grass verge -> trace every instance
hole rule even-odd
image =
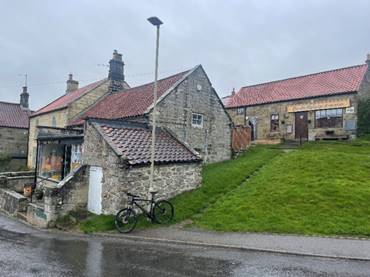
[[[301,234],[347,235],[370,236],[370,140],[358,140],[351,143],[336,142],[330,143],[308,143],[298,150],[280,156],[273,160],[248,182],[229,192],[196,218],[195,224],[202,228],[221,231],[293,233]]]
[[[202,185],[198,188],[188,192],[183,193],[170,200],[175,208],[175,217],[172,223],[176,223],[191,218],[200,213],[219,199],[224,194],[231,191],[239,186],[245,179],[259,168],[268,162],[281,152],[278,150],[268,146],[255,146],[236,159],[218,163],[211,164],[204,166],[202,174],[203,179]],[[80,223],[80,230],[87,233],[109,231],[115,229],[114,222],[114,216],[108,215],[101,215],[97,216],[92,216]],[[137,226],[138,229],[145,228],[152,226],[160,226],[155,224],[151,224],[145,217],[141,216]]]

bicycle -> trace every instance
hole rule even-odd
[[[163,200],[155,201],[155,195],[157,192],[151,192],[151,199],[140,198],[140,196],[134,195],[130,193],[126,193],[129,198],[129,204],[126,208],[122,209],[116,214],[115,219],[115,225],[117,229],[120,233],[128,233],[134,230],[136,226],[138,220],[138,216],[134,209],[134,206],[138,207],[147,218],[151,220],[152,223],[157,223],[161,224],[170,222],[174,215],[174,208],[172,204],[167,200]],[[148,211],[137,202],[150,202],[150,210]]]

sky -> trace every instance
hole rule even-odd
[[[230,94],[233,88],[237,90],[243,86],[364,63],[370,48],[370,0],[341,1],[337,0],[261,0],[239,1],[235,0],[221,1],[177,0],[145,1],[105,0],[66,0],[62,1],[42,0],[14,0],[10,1],[0,0],[0,101],[19,102],[19,95],[24,84],[24,74],[27,74],[31,109],[36,110],[65,93],[68,74],[72,73],[81,86],[106,77],[108,73],[107,65],[115,48],[124,56],[126,81],[133,87],[154,80],[155,29],[146,19],[151,16],[158,16],[164,23],[161,27],[160,42],[159,75],[165,77],[201,64],[205,69],[215,89],[221,97]]]

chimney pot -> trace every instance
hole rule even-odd
[[[235,95],[235,88],[233,88],[231,95]]]
[[[77,90],[79,85],[79,82],[75,80],[73,80],[73,75],[71,72],[68,76],[67,85],[66,93],[67,93]]]

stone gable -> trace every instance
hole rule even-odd
[[[206,162],[215,162],[229,159],[231,156],[231,122],[221,102],[202,67],[200,66],[193,72],[180,84],[161,101],[157,104],[158,117],[157,119],[158,125],[164,127],[169,130],[181,141],[185,143],[198,152]],[[203,127],[199,128],[192,125],[192,113],[203,114]],[[149,118],[151,122],[151,112]]]

